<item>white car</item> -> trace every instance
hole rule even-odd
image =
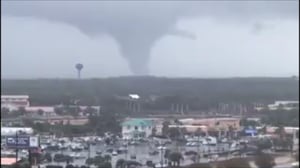
[[[228,141],[228,139],[227,138],[223,138],[222,140],[221,138],[221,143],[227,143]]]
[[[27,150],[23,150],[22,149],[21,154],[26,156],[30,154],[29,153]]]
[[[159,163],[155,165],[155,168],[164,168],[168,167],[168,164],[163,164]]]
[[[192,142],[188,142],[187,141],[186,146],[191,146]]]
[[[113,151],[112,154],[112,156],[117,156],[118,155],[117,151]]]
[[[199,144],[197,142],[193,142],[192,141],[191,146],[197,146]]]

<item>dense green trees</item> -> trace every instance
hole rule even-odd
[[[89,158],[86,160],[86,164],[89,165],[95,165],[99,167],[97,168],[112,168],[111,161],[111,157],[110,155],[107,155],[103,156],[97,156],[93,158]]]
[[[295,109],[297,110],[282,110],[266,111],[262,111],[263,115],[264,114],[266,115],[262,118],[262,122],[268,124],[275,126],[295,126],[295,127],[299,126],[299,109]]]
[[[274,157],[270,156],[272,155],[262,153],[256,156],[255,157],[255,163],[258,168],[273,168],[275,165]]]
[[[95,132],[100,135],[106,132],[120,133],[119,132],[121,131],[120,122],[121,124],[121,119],[117,114],[117,113],[114,109],[104,108],[103,109],[100,115],[98,116],[90,116],[89,118],[89,122],[87,126],[90,128],[92,128],[92,131]]]
[[[230,159],[222,161],[216,163],[215,167],[218,168],[251,168],[251,167],[248,160],[245,158],[234,158]]]
[[[259,126],[259,123],[257,121],[249,120],[246,118],[242,118],[240,121],[240,125],[248,128],[249,127],[255,127]]]
[[[73,99],[81,98],[79,103],[89,105],[100,105],[107,106],[106,99],[114,95],[127,95],[131,93],[136,93],[144,97],[151,95],[158,96],[158,101],[143,105],[150,110],[155,110],[159,109],[170,110],[171,104],[178,103],[189,104],[190,110],[206,110],[212,107],[216,107],[219,102],[228,103],[232,102],[245,103],[262,102],[271,103],[275,100],[298,99],[299,86],[297,81],[290,78],[248,78],[214,79],[201,79],[181,78],[175,79],[146,77],[123,77],[119,78],[95,79],[84,80],[60,79],[19,80],[1,80],[1,86],[2,94],[30,94],[32,105],[38,104],[45,105],[70,104]]]
[[[69,105],[74,105],[74,100],[80,99],[79,104],[86,105],[101,105],[101,116],[92,116],[88,125],[81,127],[83,128],[67,126],[61,129],[67,132],[71,130],[78,133],[83,132],[95,132],[102,135],[104,131],[116,132],[120,132],[120,118],[133,114],[126,108],[126,103],[122,100],[115,98],[118,96],[126,96],[131,93],[136,93],[141,95],[143,101],[141,113],[133,115],[140,115],[152,113],[156,111],[165,112],[170,112],[172,104],[180,103],[189,105],[189,110],[200,111],[207,111],[212,108],[217,107],[219,103],[235,103],[250,104],[254,102],[271,103],[275,100],[298,100],[298,95],[299,87],[298,82],[290,78],[243,78],[221,79],[197,79],[181,78],[175,79],[148,77],[122,77],[120,78],[94,79],[87,80],[57,79],[23,80],[2,80],[1,83],[2,94],[27,94],[31,96],[31,105],[55,105],[62,104],[69,108],[69,111],[73,111]],[[299,126],[299,110],[285,111],[278,110],[267,112],[265,117],[263,117],[263,122],[267,124],[274,125]],[[44,131],[48,129],[58,130],[62,127],[58,125],[59,129],[40,125],[36,125],[37,130]],[[66,111],[56,108],[55,111],[58,115],[69,114],[67,109]],[[22,115],[25,113],[24,109],[19,109],[13,114],[18,115]],[[10,114],[2,108],[2,117],[8,117],[12,114]],[[164,123],[163,132],[164,136],[168,130],[168,123]],[[150,100],[153,94],[155,98]]]

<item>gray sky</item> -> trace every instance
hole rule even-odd
[[[141,75],[147,74],[159,76],[180,77],[203,77],[290,76],[298,73],[299,59],[298,5],[299,1],[266,1],[222,2],[218,1],[210,2],[206,1],[198,2],[159,2],[151,1],[141,2],[74,1],[9,1],[4,1],[2,5],[2,68],[2,78],[51,78],[76,77],[75,64],[79,62],[85,64],[81,75],[86,78],[95,77],[120,76],[136,74]]]

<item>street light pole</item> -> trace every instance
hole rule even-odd
[[[17,130],[15,136],[16,140],[15,145],[16,143],[16,156],[15,154],[16,160],[16,164],[18,160],[18,132]]]
[[[90,142],[88,140],[88,159],[90,159],[90,153],[91,155],[90,146]]]
[[[128,141],[126,137],[125,142],[126,148],[125,157],[126,162],[128,158]]]
[[[200,161],[200,136],[198,135],[197,149],[197,163],[201,162]]]

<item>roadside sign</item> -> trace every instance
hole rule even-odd
[[[9,148],[22,149],[35,148],[39,146],[39,142],[38,137],[34,136],[30,137],[30,136],[19,135],[21,136],[12,136],[6,137],[6,146]]]
[[[244,131],[246,132],[244,133],[251,134],[256,134],[257,132],[257,130],[253,129],[248,129]]]

